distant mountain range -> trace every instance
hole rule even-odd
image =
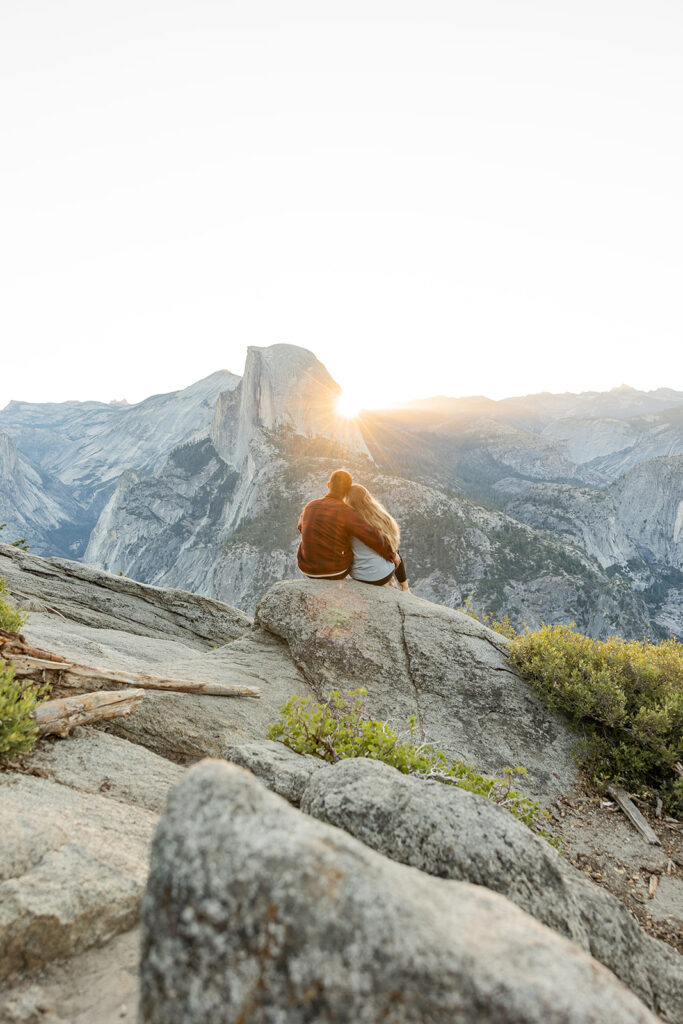
[[[646,393],[622,386],[605,393],[538,395],[503,400],[434,398],[346,420],[335,414],[340,389],[313,354],[293,345],[249,349],[243,379],[222,370],[182,391],[130,405],[73,402],[51,405],[11,402],[0,414],[0,520],[9,523],[1,539],[25,536],[36,554],[71,556],[149,582],[184,587],[251,609],[265,588],[278,579],[296,574],[297,517],[304,502],[323,492],[330,470],[343,463],[384,501],[403,526],[403,550],[414,592],[456,608],[467,598],[480,610],[509,615],[517,624],[572,621],[592,635],[683,636],[683,392],[662,389]]]

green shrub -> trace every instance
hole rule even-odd
[[[311,754],[333,763],[348,757],[361,757],[379,760],[404,773],[460,787],[483,796],[504,807],[535,831],[546,836],[541,827],[543,814],[538,803],[512,789],[513,775],[527,773],[525,768],[505,768],[502,779],[484,777],[468,765],[448,757],[441,751],[427,744],[417,745],[411,741],[418,725],[414,715],[408,721],[407,741],[403,739],[386,722],[370,719],[365,706],[366,689],[357,689],[344,696],[334,690],[325,704],[313,703],[310,697],[292,696],[280,709],[280,721],[269,728],[268,736],[301,753]]]
[[[0,662],[0,760],[5,760],[19,754],[26,753],[32,749],[38,737],[38,730],[32,716],[37,704],[46,698],[50,687],[43,684],[27,684],[15,679],[12,667]]]
[[[19,632],[28,619],[28,615],[22,612],[7,601],[3,600],[2,595],[7,594],[8,590],[4,578],[0,578],[0,628],[9,632]]]
[[[614,637],[599,642],[575,632],[567,625],[543,626],[539,630],[522,634],[511,640],[509,657],[512,663],[550,707],[564,711],[581,728],[584,735],[579,751],[580,762],[598,787],[602,788],[611,782],[621,784],[647,798],[657,793],[671,813],[683,815],[683,779],[679,777],[675,765],[683,761],[683,646],[673,638],[654,645],[646,641],[627,641]]]

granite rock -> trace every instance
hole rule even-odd
[[[381,762],[349,758],[312,777],[304,792],[300,809],[326,822],[344,829],[368,846],[390,858],[439,877],[467,881],[496,891],[556,932],[574,942],[614,972],[636,994],[667,1021],[683,1020],[683,988],[680,984],[681,958],[667,945],[647,935],[616,898],[587,879],[543,839],[535,835],[507,811],[483,797],[452,786],[404,775]]]
[[[479,886],[436,878],[381,856],[347,834],[297,811],[242,769],[219,762],[205,762],[190,770],[172,794],[154,840],[149,882],[143,904],[140,1021],[144,1024],[300,1024],[326,1024],[331,1020],[359,1024],[441,1024],[587,1024],[605,1020],[605,1007],[619,1024],[654,1024],[656,1017],[607,970],[572,943],[542,925],[501,896]]]

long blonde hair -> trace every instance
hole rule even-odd
[[[394,552],[398,550],[400,539],[400,529],[396,521],[389,513],[380,502],[376,500],[364,486],[353,483],[346,497],[346,502],[356,511],[372,526],[380,532]]]

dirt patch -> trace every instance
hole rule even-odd
[[[587,876],[617,897],[645,930],[683,953],[683,823],[667,822],[655,815],[655,808],[632,796],[640,811],[644,815],[662,843],[661,847],[649,845],[629,822],[617,806],[582,782],[568,795],[561,797],[548,808],[551,815],[548,828],[553,834],[561,837],[563,852],[573,864]]]

